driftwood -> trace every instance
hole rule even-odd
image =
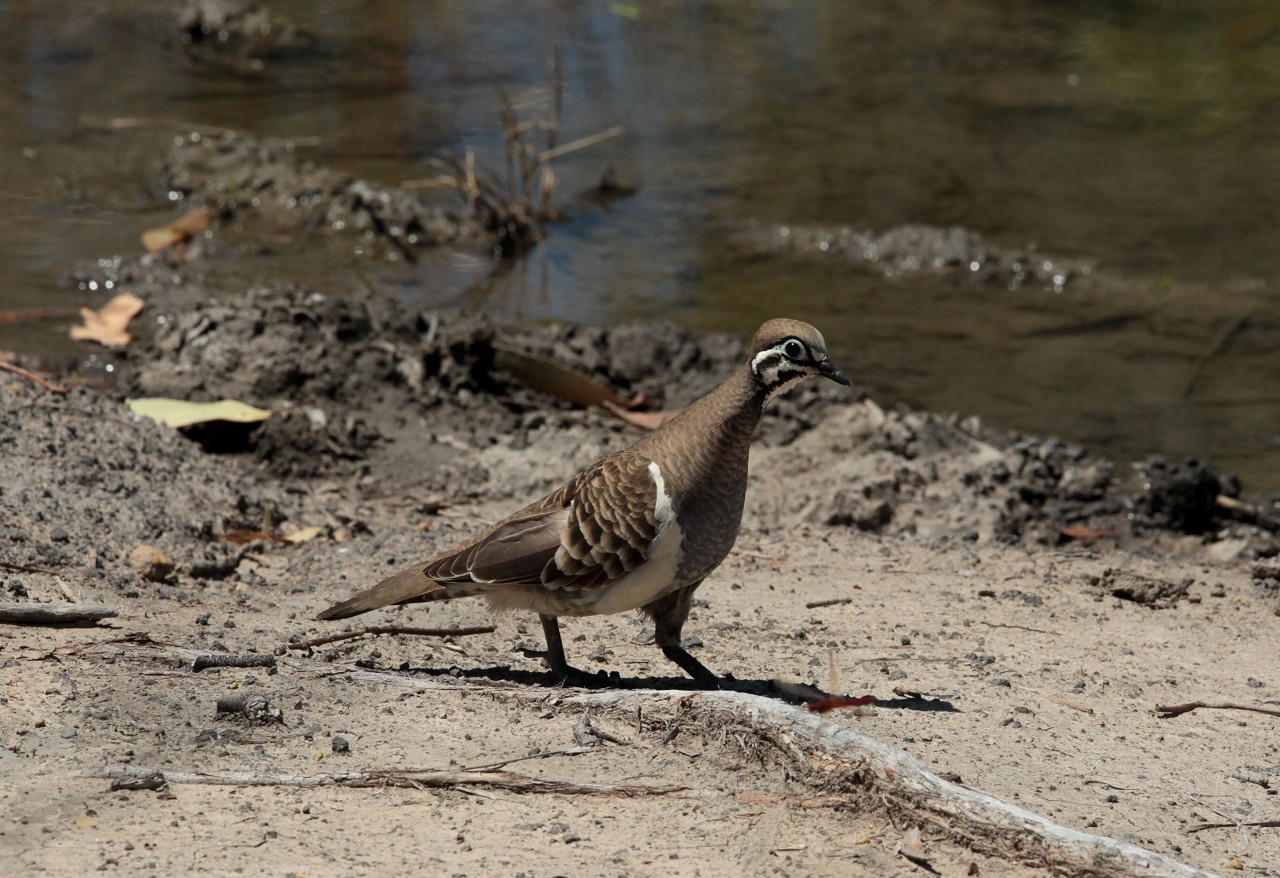
[[[0,603],[0,624],[69,626],[97,624],[100,620],[117,616],[117,611],[107,607],[69,604]]]
[[[930,833],[945,835],[981,853],[1014,860],[1067,875],[1100,878],[1212,878],[1212,874],[1133,844],[1073,830],[990,795],[946,781],[928,769],[919,759],[896,747],[839,726],[795,706],[769,698],[736,692],[701,692],[653,690],[585,692],[577,690],[548,691],[523,688],[482,687],[494,696],[583,708],[614,709],[634,717],[637,711],[665,707],[678,708],[682,726],[702,720],[712,727],[735,724],[778,746],[779,750],[797,760],[815,753],[845,763],[848,782],[861,785],[861,801],[876,801],[896,813],[930,823]],[[392,673],[350,669],[346,673],[353,682],[384,684],[422,691],[458,687]],[[284,664],[298,670],[333,674],[332,665],[288,658]],[[821,771],[830,779],[833,770],[828,766]]]
[[[340,787],[373,788],[396,787],[421,788],[453,788],[473,786],[488,787],[524,793],[564,794],[635,797],[672,795],[687,792],[689,788],[674,786],[609,785],[545,780],[504,771],[415,769],[391,771],[360,771],[317,774],[274,773],[249,771],[205,772],[175,772],[130,765],[108,765],[98,768],[76,770],[60,776],[75,778],[99,778],[115,780],[139,778],[154,784],[159,775],[167,785],[197,784],[241,786]]]
[[[1272,709],[1256,706],[1231,703],[1210,703],[1202,701],[1195,701],[1182,704],[1163,706],[1158,705],[1154,708],[1163,718],[1174,717],[1198,709],[1209,709],[1240,710],[1260,713],[1275,716],[1280,716],[1280,710]]]

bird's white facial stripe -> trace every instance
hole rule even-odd
[[[770,398],[814,374],[813,370],[787,357],[782,350],[787,341],[775,346],[761,351],[751,361],[752,370],[766,390]]]

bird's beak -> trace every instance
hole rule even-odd
[[[823,376],[845,386],[851,386],[849,379],[829,360],[824,360],[818,363],[818,367]]]

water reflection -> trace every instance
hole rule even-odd
[[[313,34],[306,50],[269,59],[258,74],[190,60],[176,47],[168,14],[140,0],[91,9],[77,2],[0,2],[0,265],[6,276],[0,307],[78,306],[86,296],[63,281],[75,260],[138,252],[137,232],[174,211],[151,187],[152,167],[171,129],[108,130],[106,121],[122,116],[321,139],[315,158],[350,173],[388,182],[429,176],[439,150],[471,145],[490,163],[501,163],[497,91],[522,101],[546,92],[552,53],[563,52],[565,99],[561,142],[620,124],[625,135],[556,163],[570,215],[526,261],[495,268],[480,252],[428,256],[415,265],[350,265],[351,242],[335,241],[335,251],[233,270],[298,277],[327,289],[364,288],[360,273],[413,302],[467,305],[510,317],[604,322],[659,316],[701,328],[748,333],[761,317],[785,311],[824,326],[835,351],[884,400],[982,414],[995,423],[1080,439],[1122,457],[1154,451],[1214,456],[1258,486],[1280,487],[1280,333],[1273,215],[1280,198],[1280,7],[1268,1],[1141,3],[732,2],[611,4],[600,2],[285,2],[273,4]],[[865,267],[740,247],[734,233],[744,221],[885,230],[904,224],[961,225],[1004,247],[1086,259],[1113,283],[1053,293],[892,278]],[[55,326],[0,327],[0,347],[82,357]],[[593,184],[610,164],[640,191],[609,206],[567,196]]]

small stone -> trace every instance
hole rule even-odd
[[[76,729],[72,728],[65,728],[60,732],[60,736],[65,739],[71,739],[77,737],[78,733]]]
[[[130,553],[129,562],[130,569],[142,579],[154,582],[161,582],[168,578],[174,571],[174,564],[171,560],[163,551],[156,547],[144,544],[138,546]]]
[[[331,748],[333,753],[350,753],[350,744],[348,740],[341,736],[335,735],[331,740]]]

